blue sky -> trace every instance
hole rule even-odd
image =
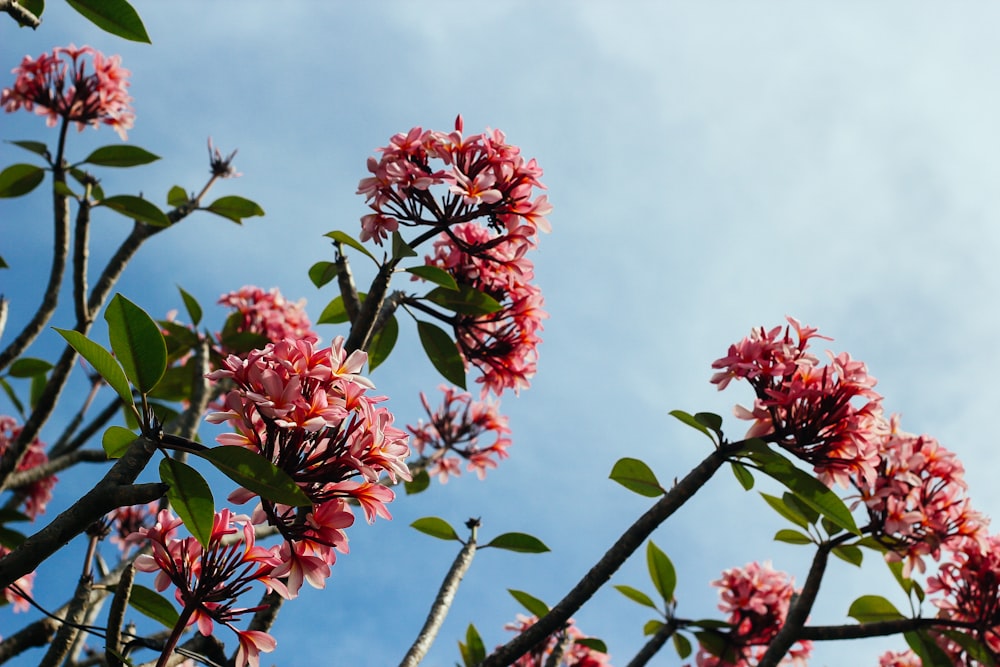
[[[537,535],[553,549],[546,555],[480,552],[427,664],[447,666],[459,659],[455,643],[473,621],[491,646],[507,640],[501,626],[520,611],[506,587],[555,602],[650,503],[606,479],[613,463],[625,455],[647,460],[663,481],[682,476],[707,453],[707,442],[668,417],[671,408],[728,412],[750,392],[735,385],[721,395],[708,383],[711,362],[754,326],[774,326],[790,314],[836,338],[829,348],[866,360],[890,411],[902,413],[904,430],[932,434],[964,460],[974,503],[989,515],[1000,507],[991,472],[1000,463],[988,429],[995,415],[998,333],[998,138],[1000,53],[994,35],[998,9],[977,4],[955,11],[933,3],[818,3],[384,2],[374,3],[136,2],[155,44],[137,46],[99,32],[55,1],[37,33],[0,23],[0,54],[8,64],[70,42],[120,54],[131,72],[137,120],[128,140],[163,157],[148,168],[105,173],[105,185],[163,202],[170,185],[198,189],[206,176],[205,141],[210,134],[223,150],[240,149],[236,164],[244,176],[217,189],[257,199],[268,214],[241,227],[201,213],[144,247],[119,289],[155,315],[179,306],[177,283],[207,304],[244,284],[279,287],[290,298],[306,297],[313,320],[336,293],[308,282],[307,267],[333,255],[321,234],[336,228],[355,233],[366,207],[354,190],[374,149],[413,125],[446,130],[461,112],[468,132],[494,126],[541,164],[555,211],[534,262],[548,311],[538,375],[529,391],[503,402],[514,432],[510,459],[482,483],[468,475],[392,505],[395,521],[356,525],[325,592],[308,591],[281,613],[274,664],[386,665],[401,659],[457,549],[407,528],[417,516],[438,515],[456,524],[482,516],[482,537],[518,530]],[[724,471],[653,537],[678,567],[679,615],[713,616],[717,595],[709,585],[723,569],[766,558],[803,581],[808,550],[769,541],[781,519]],[[11,328],[38,302],[51,234],[43,195],[0,204],[1,254],[13,267],[0,276],[0,290],[12,300]],[[641,645],[646,612],[609,589],[576,616],[580,628],[607,641],[615,664],[625,664]],[[399,349],[372,377],[403,423],[418,418],[417,392],[440,382],[404,325]],[[834,564],[813,615],[815,622],[840,623],[855,596],[877,592],[902,602],[881,563],[871,555],[862,571]],[[877,655],[901,639],[817,647],[813,664],[875,664]],[[54,141],[41,119],[22,113],[0,119],[0,138]],[[109,215],[94,224],[98,243],[110,248],[129,223]],[[109,130],[72,135],[78,156],[117,139]],[[651,590],[639,556],[612,580]],[[65,595],[38,580],[39,598],[56,606]],[[0,165],[25,160],[28,155],[4,143]],[[2,634],[21,624],[0,609]],[[330,325],[318,327],[326,341],[340,332]],[[657,664],[680,664],[666,652]],[[728,420],[734,438],[744,426]]]

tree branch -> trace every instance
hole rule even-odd
[[[31,12],[16,2],[16,0],[0,0],[0,11],[8,14],[21,26],[28,27],[35,29],[39,27],[41,20]]]
[[[676,632],[678,625],[675,619],[671,618],[665,623],[660,628],[640,650],[625,667],[644,667]]]

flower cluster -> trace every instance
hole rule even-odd
[[[54,126],[60,118],[68,122],[75,122],[81,131],[87,124],[97,127],[101,124],[110,125],[124,139],[135,118],[130,105],[132,99],[127,93],[129,72],[121,67],[119,56],[108,57],[88,46],[80,47],[56,47],[51,54],[44,53],[36,61],[27,55],[13,72],[17,76],[14,85],[0,92],[0,103],[9,113],[23,108],[47,117],[47,125]]]
[[[513,234],[497,238],[486,228],[474,223],[463,223],[451,228],[434,242],[434,254],[426,258],[426,263],[448,271],[460,286],[486,294],[499,304],[499,310],[487,313],[457,313],[449,320],[453,326],[459,348],[466,362],[477,367],[483,374],[476,380],[483,384],[483,394],[492,391],[498,396],[507,388],[517,391],[527,387],[535,373],[542,326],[541,321],[548,316],[542,309],[543,301],[540,289],[530,282],[533,278],[533,263],[525,257],[525,252],[533,246],[529,238]]]
[[[954,550],[961,542],[971,539],[982,548],[986,534],[987,518],[972,508],[965,494],[964,468],[955,455],[929,436],[918,436],[900,431],[898,427],[898,416],[891,419],[891,434],[882,441],[880,453],[881,461],[877,468],[878,474],[870,487],[861,487],[861,495],[868,511],[875,536],[890,549],[887,557],[906,560],[906,573],[914,566],[923,571],[922,557],[928,555],[938,561],[942,546]]]
[[[544,188],[539,179],[543,173],[534,159],[525,161],[518,147],[506,143],[505,135],[497,130],[463,138],[463,122],[459,115],[452,133],[426,130],[418,127],[391,137],[389,145],[378,149],[382,156],[368,159],[369,176],[359,182],[358,194],[364,195],[373,212],[362,218],[361,240],[373,240],[379,244],[401,225],[430,225],[438,227],[485,218],[491,228],[527,235],[550,230],[545,216],[552,210],[544,195],[533,199],[534,188]],[[447,186],[447,191],[439,201],[430,189],[438,185]]]
[[[154,501],[146,504],[122,507],[115,510],[108,516],[110,527],[110,541],[118,547],[124,556],[133,548],[145,543],[145,538],[141,537],[140,530],[149,527],[155,523],[158,513],[158,502]]]
[[[879,667],[922,667],[922,661],[911,649],[901,652],[888,651],[881,655],[879,659]]]
[[[563,650],[562,658],[557,664],[566,667],[611,667],[610,656],[577,641],[588,638],[575,626],[574,621],[570,619],[565,630],[551,635],[513,663],[513,667],[544,667],[550,665],[551,656],[562,646]],[[518,633],[522,633],[538,621],[537,617],[528,617],[519,614],[516,621],[506,625],[505,629]]]
[[[406,432],[394,427],[392,414],[380,404],[385,398],[366,395],[373,383],[359,374],[368,356],[361,351],[346,353],[342,338],[337,338],[329,348],[317,349],[307,340],[286,339],[240,357],[231,354],[209,378],[230,380],[236,387],[225,397],[224,410],[207,416],[212,423],[230,422],[236,432],[218,436],[218,444],[240,446],[260,454],[291,477],[314,505],[306,512],[263,499],[253,518],[255,523],[268,521],[290,542],[288,558],[298,558],[304,569],[295,571],[315,585],[319,573],[328,572],[321,563],[333,564],[336,550],[347,551],[343,529],[351,525],[354,519],[345,499],[352,499],[361,505],[370,523],[378,516],[391,518],[385,505],[395,497],[392,490],[377,484],[383,471],[393,480],[411,478],[404,459],[409,455]],[[235,502],[246,502],[256,496],[244,489],[229,498]]]
[[[467,471],[474,471],[481,480],[485,477],[487,469],[496,468],[500,460],[508,456],[507,449],[512,442],[505,435],[510,433],[507,417],[500,414],[498,401],[474,401],[469,393],[460,391],[442,384],[443,401],[436,410],[432,410],[425,394],[421,392],[421,400],[429,421],[419,420],[417,424],[406,426],[413,436],[412,445],[419,455],[428,461],[428,474],[438,476],[441,483],[445,483],[449,476],[461,474],[461,460],[467,461]],[[488,446],[480,446],[480,438],[491,432],[496,436],[494,442]]]
[[[153,553],[139,555],[135,561],[136,570],[156,573],[155,588],[161,592],[172,584],[175,588],[175,596],[183,609],[175,636],[181,628],[195,624],[202,635],[211,637],[216,621],[237,632],[239,643],[236,665],[258,667],[260,651],[269,652],[275,647],[274,639],[262,631],[240,631],[232,625],[243,615],[257,610],[250,608],[234,608],[237,599],[256,581],[288,599],[289,594],[283,583],[276,578],[283,562],[277,546],[266,548],[256,546],[253,527],[246,516],[233,516],[227,508],[215,514],[210,539],[205,547],[192,537],[177,538],[176,532],[182,521],[163,509],[153,527],[139,529],[136,539],[147,540]],[[241,535],[235,539],[225,539],[232,535]]]
[[[742,568],[734,568],[724,571],[721,578],[712,584],[721,589],[720,610],[727,614],[732,630],[726,638],[725,650],[712,652],[701,647],[696,657],[697,667],[748,667],[760,659],[784,623],[795,591],[792,580],[784,573],[773,570],[767,562],[763,565],[753,562]],[[801,639],[791,649],[783,664],[804,665],[812,649],[811,641]]]
[[[305,307],[305,300],[294,302],[288,301],[276,287],[268,291],[255,286],[245,286],[238,290],[222,295],[218,301],[219,304],[231,308],[234,312],[229,316],[224,332],[219,335],[225,349],[225,339],[234,334],[251,334],[262,337],[271,342],[276,342],[289,338],[304,340],[315,343],[320,339],[312,329]]]
[[[55,475],[51,475],[30,483],[16,490],[17,494],[22,498],[24,513],[32,519],[45,512],[46,505],[52,499],[52,490],[58,479]],[[48,462],[44,444],[36,438],[33,442],[29,444],[17,467],[17,471],[26,471]],[[11,443],[17,439],[21,432],[21,428],[13,417],[6,416],[0,416],[0,457],[2,457]]]
[[[30,605],[24,595],[30,595],[35,577],[35,572],[31,572],[16,580],[13,586],[3,589],[2,594],[7,603],[11,604],[15,612],[22,612],[28,610]],[[10,549],[0,544],[0,559],[10,553]]]
[[[852,360],[848,354],[830,355],[830,364],[822,365],[808,350],[811,338],[821,338],[813,328],[804,327],[792,318],[788,318],[789,326],[753,330],[748,337],[730,347],[727,356],[714,361],[713,368],[720,370],[711,378],[721,391],[734,379],[746,379],[754,389],[756,397],[752,411],[737,405],[736,416],[754,421],[747,435],[775,443],[813,466],[820,479],[827,483],[868,485],[874,481],[879,460],[879,444],[888,432],[888,424],[882,414],[881,396],[872,389],[876,383],[862,362]]]

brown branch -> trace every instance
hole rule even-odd
[[[665,623],[660,628],[640,650],[625,667],[644,667],[659,651],[674,634],[678,627],[676,620],[671,618]]]
[[[77,214],[74,238],[73,271],[73,295],[74,307],[78,323],[91,321],[92,313],[88,308],[87,297],[87,270],[89,254],[90,224],[90,213],[91,207],[89,199],[91,187],[89,183],[85,186],[85,194],[80,202]]]
[[[940,618],[905,618],[887,621],[833,626],[804,626],[799,633],[799,638],[804,640],[823,641],[849,640],[882,636],[894,635],[912,631],[943,628],[973,628],[974,624],[957,620]]]
[[[382,266],[374,279],[356,320],[353,322],[350,334],[345,345],[345,349],[348,353],[358,350],[367,350],[368,345],[375,330],[374,326],[377,316],[381,310],[395,268],[398,263],[399,259],[390,259]]]
[[[51,618],[43,618],[28,625],[13,635],[4,638],[0,643],[0,665],[29,649],[47,645],[51,640],[59,626],[59,622]]]
[[[84,575],[80,579],[66,614],[39,667],[58,667],[64,660],[68,654],[80,631],[80,625],[91,601],[92,579],[89,575]]]
[[[108,462],[107,454],[102,450],[78,450],[32,468],[12,474],[8,480],[7,489],[15,490],[45,478],[81,462]]]
[[[109,613],[106,629],[105,654],[105,660],[110,667],[124,667],[124,664],[116,654],[121,654],[123,649],[121,634],[125,613],[131,593],[135,572],[134,565],[130,564],[123,570],[118,583]]]
[[[38,28],[41,23],[41,19],[18,3],[14,0],[0,0],[0,11],[8,14],[21,26],[34,29]]]
[[[343,245],[339,241],[335,241],[336,259],[335,264],[338,270],[337,276],[338,284],[349,320],[352,324],[356,322],[361,305],[348,259],[346,255],[343,251]]]

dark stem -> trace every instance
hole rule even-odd
[[[87,299],[87,269],[89,254],[90,208],[89,196],[90,192],[90,185],[86,185],[83,199],[79,202],[74,239],[73,272],[73,296],[75,311],[78,323],[91,321],[91,313],[88,308]]]
[[[91,601],[92,583],[92,578],[85,574],[80,579],[62,624],[51,643],[49,649],[38,667],[58,667],[63,661],[69,652],[80,630],[80,625]]]
[[[343,246],[339,241],[335,241],[336,260],[335,264],[338,270],[337,276],[338,284],[349,320],[353,324],[357,319],[361,307],[353,276],[347,256],[343,251]]]
[[[625,667],[644,667],[652,657],[656,655],[669,639],[673,636],[677,629],[678,625],[676,621],[672,618],[665,622],[660,628],[640,650]]]
[[[8,14],[22,27],[38,28],[41,22],[40,18],[21,5],[15,0],[0,0],[0,11]]]

